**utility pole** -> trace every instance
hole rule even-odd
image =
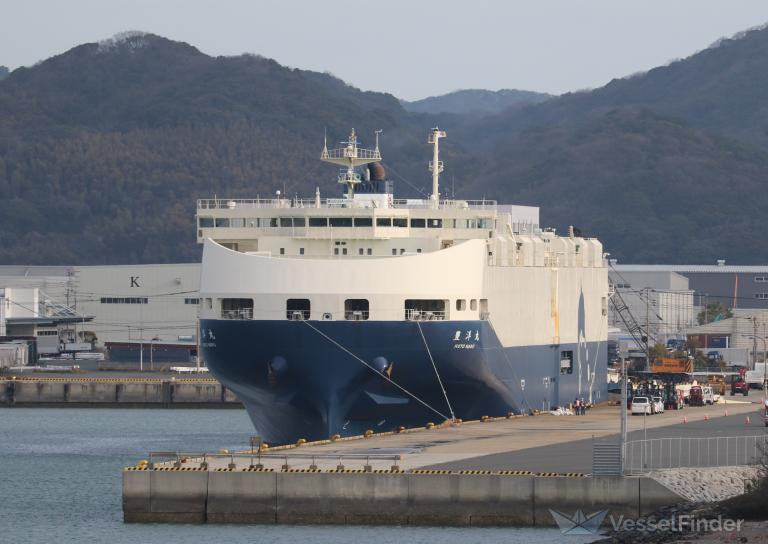
[[[646,315],[645,338],[646,366],[646,371],[650,370],[650,355],[649,346],[650,324],[650,303],[649,292],[650,288],[647,287],[642,290],[645,292],[646,302]]]
[[[622,477],[625,473],[626,450],[627,426],[627,386],[628,384],[626,370],[626,359],[623,357],[621,358],[622,364],[621,370],[622,374],[621,378],[622,388],[620,414],[620,455],[621,471]]]
[[[752,318],[753,324],[753,365],[752,369],[754,370],[756,368],[757,358],[757,335],[758,327],[757,316],[753,314]]]

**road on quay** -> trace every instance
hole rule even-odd
[[[645,416],[646,430],[643,430],[643,416],[628,416],[628,441],[637,441],[647,439],[676,438],[741,437],[764,435],[766,431],[759,404],[762,400],[762,392],[753,390],[748,398],[753,404],[727,404],[704,408],[688,407],[681,411],[671,411],[652,416]],[[424,468],[454,470],[528,470],[536,472],[569,472],[592,473],[592,448],[595,441],[618,442],[620,436],[616,433],[597,437],[570,441],[542,446],[468,458],[451,462],[434,464]],[[672,466],[680,455],[687,458],[689,446],[696,455],[697,442],[684,441],[682,445],[675,443],[672,451],[663,450],[657,460],[660,466]],[[664,426],[651,426],[663,419]],[[576,416],[561,416],[569,419]],[[724,450],[724,442],[719,447]],[[726,409],[730,414],[725,416]]]

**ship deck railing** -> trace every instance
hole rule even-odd
[[[303,208],[326,209],[353,208],[371,208],[371,203],[365,200],[357,201],[350,201],[344,198],[314,199],[295,199],[278,198],[264,199],[259,198],[255,199],[198,199],[197,204],[197,210],[238,209],[299,209]],[[440,200],[437,209],[466,209],[496,211],[497,206],[497,200]],[[392,199],[387,209],[434,209],[433,201],[427,199]]]
[[[427,321],[446,320],[446,311],[421,310],[411,309],[405,309],[405,319],[409,321]]]
[[[238,320],[249,320],[253,319],[253,308],[240,308],[242,309],[226,310],[221,311],[221,319]]]

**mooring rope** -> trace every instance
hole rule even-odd
[[[422,329],[418,320],[416,323],[420,333],[436,376],[441,389],[445,399],[451,415],[451,421],[455,422],[456,418],[444,386],[431,353],[431,351],[426,340]]]

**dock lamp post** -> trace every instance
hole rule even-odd
[[[768,359],[768,344],[765,337],[749,335],[741,335],[744,337],[750,339],[756,340],[758,339],[762,341],[764,350],[763,351],[763,367],[764,371],[763,384],[763,398],[764,402],[768,400],[768,361],[765,359]],[[753,364],[756,368],[756,359]]]

